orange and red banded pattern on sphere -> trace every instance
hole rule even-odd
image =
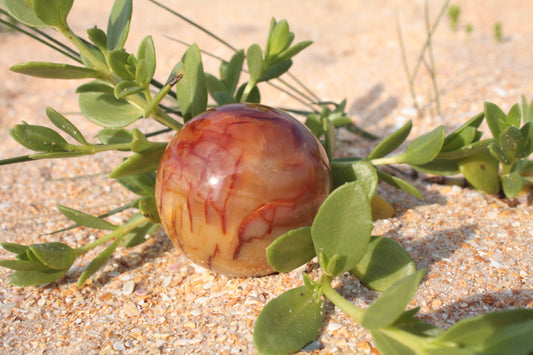
[[[331,173],[327,156],[321,144],[305,126],[284,112],[257,104],[230,104],[206,111],[185,124],[168,145],[159,165],[156,183],[156,199],[163,228],[174,244],[178,246],[197,264],[229,276],[241,277],[266,275],[273,272],[266,259],[265,248],[280,235],[294,228],[310,225],[321,204],[332,189]]]

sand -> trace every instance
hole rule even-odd
[[[287,19],[297,40],[313,40],[314,44],[296,58],[291,72],[324,100],[347,101],[347,111],[357,125],[383,138],[409,120],[414,121],[411,139],[443,124],[449,132],[483,109],[483,101],[492,101],[507,110],[524,95],[533,100],[533,69],[529,41],[533,35],[533,3],[518,0],[462,1],[459,29],[454,32],[445,18],[432,39],[442,114],[438,114],[428,73],[422,65],[414,87],[423,115],[417,116],[403,69],[396,25],[396,15],[401,23],[408,63],[412,69],[425,40],[424,3],[420,1],[278,1],[252,2],[241,0],[223,2],[205,0],[193,2],[164,2],[241,49],[254,42],[264,43],[271,17]],[[77,261],[65,278],[48,286],[21,288],[7,284],[11,271],[0,268],[0,353],[18,354],[78,353],[255,354],[252,338],[256,317],[267,302],[290,288],[302,285],[301,272],[319,277],[316,261],[289,273],[257,278],[231,279],[193,265],[160,231],[146,243],[131,249],[119,249],[105,266],[80,289],[75,283],[86,264],[96,255],[96,250]],[[396,217],[376,222],[374,234],[394,238],[410,252],[417,266],[429,269],[410,306],[420,306],[420,318],[446,329],[459,320],[497,310],[521,307],[533,308],[532,258],[533,210],[530,195],[522,194],[512,207],[502,199],[467,188],[437,185],[417,179],[411,181],[424,195],[423,201],[381,185],[378,192],[396,208]],[[53,235],[45,234],[71,224],[54,207],[59,203],[97,215],[132,200],[133,196],[106,175],[125,155],[107,154],[67,160],[48,160],[0,167],[0,240],[26,244],[60,240],[74,247],[84,245],[103,234],[92,229],[77,229]],[[25,77],[8,71],[9,65],[32,60],[65,61],[62,56],[18,33],[0,32],[0,160],[29,153],[10,138],[6,131],[19,122],[48,125],[44,111],[48,105],[69,116],[93,142],[99,128],[80,117],[74,90],[82,81],[55,81]],[[157,76],[162,82],[186,49],[168,37],[179,38],[227,59],[231,51],[194,28],[145,1],[136,1],[128,47],[132,52],[144,36],[153,34],[158,56]],[[370,336],[364,329],[329,303],[324,325],[315,344],[315,354],[377,353]],[[69,21],[79,35],[94,24],[104,28],[111,1],[76,2]],[[336,281],[337,291],[363,308],[377,296],[353,277],[345,274]],[[338,154],[366,155],[377,144],[350,134],[341,134]],[[263,86],[263,104],[301,109],[301,105],[279,90]],[[217,73],[218,62],[204,56],[206,72]],[[494,41],[494,24],[502,23],[502,41]],[[434,20],[443,1],[431,2],[430,15]],[[117,224],[129,216],[128,211],[110,219]],[[151,129],[159,126],[145,123],[141,127]],[[11,257],[2,249],[0,258]],[[474,31],[466,33],[466,26],[471,25]]]

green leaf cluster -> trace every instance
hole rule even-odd
[[[57,242],[53,242],[40,244],[32,244],[28,246],[12,243],[5,242],[0,244],[7,251],[15,254],[16,260],[0,260],[0,266],[15,270],[10,277],[10,283],[17,286],[30,286],[50,283],[64,276],[70,268],[77,256],[76,251],[65,244]]]
[[[359,160],[346,165],[343,169],[349,171],[338,177],[340,185],[325,200],[310,227],[304,227],[287,232],[272,243],[267,249],[267,259],[275,271],[288,272],[306,263],[316,256],[323,274],[316,283],[304,272],[304,286],[287,291],[267,304],[258,317],[254,332],[254,342],[260,354],[287,354],[297,351],[315,339],[322,326],[324,304],[327,299],[368,330],[381,354],[498,354],[509,349],[518,354],[527,354],[533,350],[533,346],[528,335],[533,328],[533,311],[524,309],[488,314],[461,321],[446,331],[415,318],[418,309],[405,310],[423,279],[426,270],[416,270],[414,263],[406,250],[398,243],[386,237],[371,236],[372,222],[369,202],[375,192],[378,176],[374,166],[367,161]],[[348,271],[371,289],[383,292],[365,309],[359,308],[341,296],[331,285],[334,278]],[[445,139],[441,128],[413,142],[402,159],[409,159],[413,152],[438,142],[440,149],[446,143],[448,151],[453,151],[462,144],[452,144],[461,130],[456,131]],[[378,145],[371,156],[377,159],[395,149],[406,137],[410,128],[409,124],[389,138],[387,144]],[[474,122],[470,121],[470,126],[479,124],[479,118],[475,118]]]
[[[446,331],[415,318],[418,308],[405,310],[423,278],[425,270],[415,270],[414,264],[408,253],[397,243],[385,237],[371,237],[367,244],[354,232],[352,241],[344,237],[336,238],[338,230],[332,229],[328,242],[313,236],[313,227],[305,227],[287,233],[271,244],[267,251],[268,259],[275,270],[286,272],[308,261],[314,256],[313,247],[315,242],[321,249],[318,259],[323,275],[317,283],[304,273],[304,286],[287,291],[267,304],[258,317],[254,331],[254,342],[260,354],[288,354],[297,351],[316,338],[324,320],[323,310],[326,298],[369,331],[378,350],[384,355],[393,354],[498,354],[508,351],[518,354],[529,354],[533,349],[530,337],[533,326],[533,310],[521,309],[491,313],[461,321]],[[354,241],[360,242],[359,249],[364,250],[363,257],[358,259],[350,271],[369,287],[384,292],[365,309],[361,309],[342,297],[331,285],[333,279],[345,271],[346,260],[353,256]],[[348,219],[361,211],[355,210],[351,216],[339,217],[330,216],[333,227],[341,218]],[[341,206],[330,203],[321,206],[321,213]],[[338,188],[331,195],[339,199],[347,193]],[[327,253],[331,250],[335,251],[333,255]],[[357,184],[353,182],[344,186]]]
[[[207,109],[208,93],[219,103],[226,103],[260,99],[257,82],[270,80],[286,72],[292,63],[289,58],[307,46],[301,44],[289,47],[295,36],[288,31],[287,21],[273,22],[264,59],[260,48],[253,46],[248,59],[244,50],[236,51],[229,61],[221,61],[220,78],[204,73],[200,48],[196,44],[190,45],[179,62],[175,66],[164,85],[153,78],[156,70],[156,49],[151,36],[143,37],[135,54],[124,49],[129,33],[133,8],[133,0],[115,0],[105,30],[95,27],[87,29],[88,41],[81,38],[70,29],[67,19],[74,0],[34,1],[30,2],[2,0],[2,4],[10,16],[31,27],[50,27],[65,37],[75,49],[62,45],[54,47],[79,63],[79,65],[33,61],[12,66],[11,70],[22,74],[51,79],[92,79],[76,88],[79,95],[79,106],[84,117],[102,128],[98,134],[98,143],[89,142],[75,124],[50,106],[45,113],[55,129],[42,125],[35,125],[24,122],[12,128],[9,133],[18,143],[35,152],[26,156],[2,160],[0,165],[39,159],[74,157],[108,151],[128,151],[133,153],[109,173],[111,177],[139,196],[137,200],[100,216],[94,216],[59,204],[57,209],[76,224],[63,230],[80,226],[106,230],[111,233],[94,242],[74,250],[76,257],[93,248],[112,241],[89,265],[79,280],[80,285],[106,262],[118,246],[132,247],[146,241],[146,236],[155,233],[160,222],[154,196],[155,172],[167,142],[153,142],[148,137],[165,131],[165,129],[148,135],[136,128],[126,129],[140,118],[152,118],[170,129],[179,130],[182,124],[171,116],[176,115],[185,122]],[[138,213],[123,225],[113,225],[103,218],[127,208],[137,209]],[[51,282],[64,275],[46,270],[47,278],[38,278],[32,281],[20,281],[17,270],[12,283],[23,285]],[[245,60],[249,61],[254,87],[239,83]],[[259,65],[254,64],[256,53],[260,54]],[[4,260],[5,265],[14,265],[12,261]],[[164,99],[172,107],[162,105]]]
[[[337,129],[343,127],[353,127],[353,121],[345,115],[346,102],[345,98],[340,104],[334,104],[334,110],[330,109],[326,104],[322,104],[322,109],[320,113],[310,113],[306,118],[305,124],[322,143],[330,160],[332,159],[335,150]]]
[[[484,110],[447,135],[443,126],[438,127],[432,131],[414,139],[401,153],[389,156],[407,140],[412,127],[410,121],[380,142],[365,160],[375,166],[390,164],[407,164],[415,169],[428,174],[443,176],[462,174],[469,183],[475,188],[488,193],[497,194],[501,191],[509,198],[513,198],[527,185],[531,185],[532,181],[530,177],[533,165],[529,158],[533,150],[533,129],[531,104],[523,97],[522,108],[516,103],[506,114],[496,105],[486,101]],[[340,184],[349,178],[349,165],[359,162],[361,158],[352,157],[332,160],[333,175],[338,177]],[[411,185],[403,180],[378,170],[378,176],[380,180],[420,198],[421,194]],[[493,136],[482,140],[483,132],[478,129],[485,120]],[[316,123],[311,126],[317,127]]]
[[[269,303],[261,313],[257,321],[254,333],[254,341],[259,351],[266,354],[288,353],[296,351],[315,338],[323,321],[323,294],[335,303],[341,298],[329,285],[334,278],[346,272],[350,272],[360,278],[362,282],[376,290],[386,291],[370,308],[368,312],[352,308],[350,312],[371,328],[379,324],[388,325],[400,316],[422,278],[422,272],[415,273],[414,263],[406,251],[397,243],[385,237],[371,237],[372,223],[370,200],[374,194],[377,183],[377,177],[374,171],[373,179],[362,178],[346,183],[334,190],[322,204],[311,226],[297,229],[282,235],[267,248],[267,259],[275,271],[287,272],[307,262],[317,255],[323,274],[321,281],[315,283],[305,273],[304,280],[305,286],[288,291]],[[411,282],[413,273],[417,278]],[[360,162],[365,166],[371,164]]]
[[[272,17],[269,32],[264,52],[258,44],[253,44],[249,46],[246,52],[246,59],[249,75],[249,79],[243,89],[239,102],[256,102],[252,98],[257,98],[257,94],[253,93],[258,83],[271,80],[279,77],[288,71],[292,65],[292,59],[290,59],[313,43],[310,41],[305,41],[292,45],[295,37],[294,33],[290,32],[289,26],[286,20],[277,21]]]
[[[518,103],[512,106],[507,115],[497,106],[489,102],[485,102],[485,110],[486,120],[494,139],[489,148],[490,153],[498,162],[501,166],[500,177],[502,190],[506,196],[510,198],[514,197],[522,190],[524,183],[529,183],[529,179],[522,176],[528,174],[531,167],[531,163],[528,159],[533,151],[533,126],[530,109],[531,105],[527,103],[525,97],[522,98],[522,111]]]

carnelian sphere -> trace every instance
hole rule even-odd
[[[265,275],[273,272],[266,259],[265,248],[280,235],[292,229],[310,225],[320,206],[331,190],[332,184],[330,168],[326,154],[321,144],[303,124],[284,112],[258,104],[230,104],[208,110],[189,121],[177,133],[168,145],[162,157],[157,174],[155,194],[159,213],[164,230],[174,244],[180,247],[195,263],[228,276],[240,277]]]

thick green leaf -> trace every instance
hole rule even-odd
[[[105,66],[107,62],[106,58],[100,49],[99,49],[95,46],[88,43],[86,43],[87,45],[87,50],[93,58],[90,58],[86,55],[84,53],[80,53],[80,58],[83,65],[88,68],[95,69],[96,69],[95,63],[98,63],[100,65]]]
[[[370,241],[367,251],[363,257],[358,263],[350,272],[371,289],[378,291],[384,291],[394,283],[399,280],[411,274],[416,270],[414,262],[407,251],[399,244],[390,238],[373,236]]]
[[[390,329],[375,329],[370,331],[374,343],[381,354],[392,355],[417,355],[416,350],[412,349],[409,345],[403,344],[390,334]],[[394,331],[398,332],[397,330]]]
[[[511,166],[513,163],[513,157],[508,154],[508,152],[503,150],[497,142],[495,142],[489,146],[489,150],[493,157],[495,158],[500,162],[505,165]]]
[[[7,12],[14,18],[18,21],[22,23],[31,27],[39,28],[50,27],[50,26],[46,24],[37,17],[32,7],[28,5],[26,1],[16,0],[0,0],[0,2]]]
[[[130,54],[125,51],[126,50],[120,49],[109,51],[108,60],[109,65],[114,73],[118,75],[122,79],[131,81],[135,80],[134,71],[132,74],[132,69],[128,62],[130,58]]]
[[[385,327],[390,325],[403,314],[405,308],[409,303],[417,289],[425,273],[424,269],[415,272],[397,281],[384,292],[375,300],[371,304],[364,312],[361,325],[367,329],[376,329]]]
[[[67,273],[68,269],[64,270],[57,270],[49,269],[42,271],[24,271],[20,270],[14,271],[10,277],[10,284],[17,286],[24,287],[42,285],[50,283],[58,280]]]
[[[314,113],[312,113],[307,116],[305,124],[311,131],[315,136],[318,140],[324,133],[324,128],[321,121],[321,117],[318,115]]]
[[[70,268],[74,261],[76,257],[74,250],[67,245],[63,243],[55,242],[48,242],[50,243],[34,244],[29,245],[29,249],[38,260],[45,265],[52,269],[58,270],[62,270]]]
[[[224,83],[213,75],[209,73],[205,73],[206,81],[206,86],[208,90],[208,91],[213,97],[216,92],[224,92],[228,91]]]
[[[98,132],[98,139],[104,144],[120,144],[129,143],[133,140],[133,136],[131,131],[125,129],[119,128],[104,128]]]
[[[137,94],[144,91],[146,89],[142,86],[138,86],[140,85],[134,81],[124,80],[122,81],[116,85],[113,93],[116,99],[122,99],[128,96],[132,95]]]
[[[405,311],[400,317],[398,317],[391,327],[398,328],[405,331],[415,335],[427,337],[437,337],[443,334],[444,331],[440,328],[433,325],[429,323],[424,322],[415,316],[419,311],[419,307]]]
[[[528,103],[524,95],[522,95],[522,102],[523,114],[523,118],[525,123],[529,122],[533,122],[533,99],[528,105]]]
[[[147,197],[154,196],[155,180],[155,172],[150,172],[144,174],[127,176],[116,179],[118,182],[132,192],[138,195],[143,197]]]
[[[442,152],[446,152],[450,151],[455,150],[465,145],[474,142],[478,136],[474,136],[472,140],[466,139],[467,136],[471,137],[471,133],[467,133],[464,136],[464,131],[467,130],[471,131],[473,128],[475,133],[483,121],[485,116],[485,112],[481,112],[470,119],[465,123],[458,128],[447,136],[445,140],[442,148]]]
[[[512,173],[505,174],[501,176],[501,180],[502,188],[504,193],[507,198],[512,198],[516,197],[523,187],[523,179],[518,172],[510,172]]]
[[[381,158],[385,156],[393,151],[397,148],[405,141],[409,134],[412,128],[412,121],[409,121],[399,129],[381,141],[372,151],[367,158],[368,160],[373,159]]]
[[[143,116],[144,112],[139,108],[134,106],[124,99],[117,100],[113,95],[102,93],[96,93],[88,92],[79,95],[79,105],[82,112],[91,122],[103,127],[118,128],[126,126],[134,122],[138,119]]]
[[[410,165],[420,165],[428,163],[436,157],[441,150],[445,137],[445,130],[444,126],[440,126],[432,131],[419,137],[412,141],[406,149],[401,155],[404,162]]]
[[[63,79],[74,79],[95,78],[99,76],[99,72],[93,69],[66,64],[45,62],[28,62],[20,64],[14,65],[10,68],[10,70],[18,73],[42,78]]]
[[[520,143],[517,152],[517,156],[520,158],[525,158],[529,156],[533,151],[533,122],[527,122],[520,130],[521,136]]]
[[[464,129],[450,137],[451,136],[447,136],[444,143],[442,148],[442,152],[454,151],[471,143],[475,140],[478,130],[474,127],[465,127]]]
[[[531,355],[533,352],[533,342],[530,335],[533,334],[533,319],[527,321],[510,325],[501,330],[483,344],[482,351],[484,354],[495,355],[503,354],[526,355]]]
[[[489,102],[484,102],[484,109],[486,121],[493,136],[498,141],[501,132],[507,125],[507,117],[505,113],[496,105]]]
[[[164,149],[168,143],[160,142],[152,142],[148,140],[142,132],[139,129],[135,128],[132,131],[133,138],[131,142],[131,150],[136,153],[144,154],[150,151]]]
[[[270,53],[271,38],[275,27],[276,27],[277,22],[274,17],[272,17],[270,23],[268,35],[265,47],[265,53],[268,58],[268,53]]]
[[[183,57],[183,69],[184,73],[183,77],[176,85],[177,97],[179,105],[185,121],[187,121],[206,110],[207,104],[207,91],[204,71],[199,47],[196,44],[192,44]]]
[[[260,354],[289,354],[297,351],[316,338],[322,324],[323,318],[323,301],[315,293],[304,286],[302,286],[286,292],[269,302],[261,312],[257,319],[254,331],[254,343]]]
[[[479,351],[484,354],[502,354],[499,352],[493,352],[490,347],[497,346],[501,349],[511,349],[516,346],[518,348],[527,349],[523,352],[506,351],[503,353],[516,354],[529,354],[533,349],[533,343],[531,340],[531,332],[526,331],[532,327],[533,315],[533,310],[529,309],[515,309],[513,310],[495,312],[463,320],[457,323],[447,330],[442,336],[437,339],[440,342],[451,342],[462,348],[468,348]],[[517,343],[517,339],[513,338],[513,334],[509,334],[507,327],[511,327],[514,334],[519,336],[521,340]],[[520,328],[528,333],[529,337],[524,337],[520,332]],[[502,337],[503,334],[510,337]]]
[[[0,266],[14,270],[27,271],[41,271],[45,270],[50,269],[50,268],[41,263],[37,263],[29,261],[23,260],[0,260]]]
[[[235,103],[237,102],[235,98],[230,94],[228,92],[222,91],[217,91],[213,96],[213,97],[218,104],[221,105],[233,103]]]
[[[366,252],[373,226],[370,202],[366,191],[361,187],[359,182],[354,181],[338,188],[331,193],[322,204],[313,222],[311,230],[316,255],[323,254],[330,262],[333,258],[337,259],[335,268],[332,272],[335,277],[353,268],[361,259]],[[327,269],[326,265],[321,265],[322,269]]]
[[[24,255],[17,255],[17,257],[19,260],[23,260],[30,261],[36,263],[42,263],[32,251],[29,247]]]
[[[310,41],[302,41],[289,48],[284,51],[273,60],[270,60],[270,65],[274,65],[288,60],[290,59],[309,46],[314,42]]]
[[[107,29],[107,49],[110,51],[123,48],[128,36],[132,12],[132,0],[115,0],[113,7],[108,20]]]
[[[98,80],[95,80],[81,85],[76,89],[76,93],[96,92],[100,93],[104,93],[113,94],[114,92],[114,88],[108,84],[102,81]]]
[[[67,17],[72,7],[74,0],[32,0],[33,8],[36,16],[45,24],[63,29],[67,29]]]
[[[249,72],[249,81],[255,84],[258,82],[263,73],[264,68],[263,67],[263,57],[261,47],[257,44],[252,44],[248,49],[246,55],[247,64]]]
[[[244,50],[242,49],[234,53],[234,54],[228,63],[222,62],[220,72],[220,77],[226,88],[229,93],[234,94],[237,87],[245,58]]]
[[[266,250],[267,259],[270,265],[275,271],[282,272],[289,272],[311,260],[316,255],[311,234],[311,227],[302,227],[290,231],[282,235],[269,245]]]
[[[372,164],[361,160],[362,161],[357,161],[340,169],[333,171],[333,181],[335,186],[339,186],[347,182],[358,181],[363,189],[367,194],[370,200],[375,193],[378,183],[378,177],[376,169]]]
[[[486,139],[484,140],[478,141],[474,143],[463,146],[458,149],[442,152],[438,154],[436,160],[441,160],[439,159],[448,160],[454,160],[464,158],[471,155],[475,154],[483,150],[489,146],[493,141],[493,139]]]
[[[486,148],[485,150],[465,158],[459,160],[458,165],[459,169],[469,183],[473,185],[475,188],[490,194],[496,194],[500,191],[499,172],[499,163]]]
[[[78,285],[80,288],[89,277],[90,277],[99,269],[104,265],[114,252],[120,243],[121,238],[117,238],[117,239],[92,260],[81,275],[78,281]]]
[[[291,59],[281,62],[269,67],[260,77],[258,81],[259,82],[268,81],[275,78],[278,78],[289,70],[293,63],[294,62]]]
[[[136,80],[139,84],[144,86],[148,86],[153,77],[155,73],[156,67],[156,55],[155,46],[153,42],[152,36],[146,36],[141,42],[138,49],[137,58],[139,61],[139,65],[137,69],[137,74]],[[141,63],[145,63],[142,66],[142,70],[140,70]]]
[[[107,36],[105,32],[101,29],[95,26],[95,27],[88,29],[87,32],[90,41],[103,53],[107,53]]]
[[[49,119],[55,126],[63,131],[80,143],[84,145],[88,145],[89,144],[83,136],[81,132],[65,117],[50,107],[47,107],[46,112]]]
[[[101,218],[87,214],[83,212],[73,209],[69,207],[58,204],[56,206],[61,213],[71,220],[78,224],[82,226],[103,230],[113,230],[117,228],[117,226],[106,221]]]
[[[11,253],[17,254],[26,253],[27,249],[28,251],[28,246],[15,243],[7,242],[0,243],[0,246],[1,244],[2,248]]]
[[[42,126],[25,124],[19,124],[7,132],[19,143],[29,149],[42,152],[61,152],[66,150],[69,145],[65,139],[55,131],[50,128]]]
[[[500,132],[499,145],[504,152],[514,161],[516,157],[519,146],[521,142],[522,136],[521,131],[517,128],[513,126],[509,126],[505,128]]]
[[[121,240],[120,245],[129,248],[142,244],[148,239],[146,238],[153,235],[158,229],[160,225],[149,222],[146,223],[136,228],[124,236]]]
[[[269,49],[268,53],[265,53],[266,58],[274,57],[278,55],[290,45],[289,41],[290,37],[289,25],[287,21],[284,19],[276,23],[269,35],[268,42],[269,40]]]
[[[419,190],[415,187],[406,181],[399,178],[382,172],[378,170],[377,171],[379,179],[394,187],[406,192],[420,199],[423,199],[423,196]]]
[[[424,173],[429,174],[441,176],[450,176],[460,174],[459,168],[458,168],[456,160],[448,159],[439,159],[437,158],[428,163],[422,165],[412,166],[416,170]]]
[[[518,103],[515,103],[511,108],[507,115],[507,124],[516,128],[519,128],[521,123],[521,112],[520,107]]]
[[[229,93],[224,83],[214,76],[212,74],[206,73],[206,86],[208,91],[212,97],[216,100],[219,105],[225,104],[229,100],[234,102],[235,100],[232,94]]]
[[[153,171],[157,169],[162,155],[164,151],[164,146],[162,149],[150,151],[146,153],[142,154],[135,154],[131,156],[113,170],[110,175],[111,178],[118,178],[130,175],[136,175],[145,173]]]

